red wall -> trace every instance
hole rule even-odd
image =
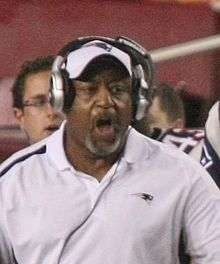
[[[37,56],[55,53],[68,41],[82,35],[104,35],[113,36],[121,34],[133,38],[143,44],[148,50],[192,40],[216,34],[219,30],[219,15],[211,10],[208,5],[202,5],[160,4],[145,0],[102,1],[98,0],[82,0],[78,1],[68,0],[64,1],[52,0],[35,0],[31,1],[25,0],[12,0],[4,1],[0,1],[0,59],[1,63],[0,72],[0,77],[10,76],[15,75],[21,65],[25,60],[34,58]],[[182,79],[189,85],[189,91],[195,94],[201,94],[206,97],[211,97],[218,92],[216,86],[217,81],[214,72],[218,71],[218,66],[215,62],[216,58],[216,53],[206,53],[208,54],[195,55],[177,60],[173,62],[168,62],[157,65],[157,76],[160,80],[167,81],[174,85]]]

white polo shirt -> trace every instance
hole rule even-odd
[[[187,248],[197,264],[220,264],[220,192],[206,171],[183,153],[164,144],[147,138],[130,128],[127,143],[121,159],[116,162],[100,183],[88,176],[76,171],[67,160],[63,146],[63,134],[64,126],[59,130],[46,139],[15,154],[6,161],[0,168],[0,263],[37,264],[131,264],[179,264],[178,255],[179,238],[182,229],[186,233]]]

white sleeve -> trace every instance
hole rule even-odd
[[[219,141],[220,133],[220,115],[219,117],[220,111],[220,101],[217,101],[212,107],[209,112],[208,118],[206,122],[205,127],[206,136],[218,156],[219,158],[220,156],[220,139]]]
[[[206,171],[202,168],[198,167],[197,172],[199,176],[192,182],[192,186],[188,198],[184,214],[184,229],[187,241],[187,250],[189,254],[192,258],[195,263],[200,264],[220,264],[220,191],[214,182]]]
[[[3,200],[1,195],[2,193],[0,187],[0,263],[3,264],[14,264],[16,263],[14,259],[12,247],[11,247],[9,239],[7,230],[5,226],[5,217]]]

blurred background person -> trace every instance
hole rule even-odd
[[[59,128],[60,125],[64,118],[64,114],[59,112],[55,111],[50,104],[49,99],[50,76],[52,64],[54,59],[53,56],[49,56],[45,57],[39,57],[31,61],[27,61],[22,65],[21,69],[16,78],[12,88],[13,106],[15,118],[16,118],[21,128],[25,133],[27,137],[30,144],[37,142],[48,136],[52,133]]]
[[[204,135],[204,129],[191,129],[185,127],[186,120],[185,115],[184,101],[179,93],[175,88],[170,85],[166,83],[161,82],[154,86],[151,92],[151,103],[147,109],[145,117],[137,124],[135,124],[136,129],[143,134],[148,136],[154,139],[168,144],[180,149],[186,153],[191,155],[195,160],[199,161],[200,159]]]
[[[170,85],[166,83],[160,83],[153,89],[152,96],[152,103],[148,110],[147,115],[148,125],[151,132],[156,128],[166,129],[171,128],[183,128],[185,125],[185,119],[184,104],[181,97],[176,89]]]
[[[175,123],[175,120],[180,119],[185,121],[183,111],[183,101],[176,91],[172,91],[172,87],[165,84],[161,84],[154,89],[152,93],[152,104],[148,109],[145,117],[141,122],[143,123],[137,127],[140,132],[154,139],[174,146],[188,154],[194,159],[200,162],[206,169],[220,188],[220,139],[219,141],[220,133],[220,101],[217,101],[211,108],[204,126],[201,128],[187,128],[183,126],[183,122],[179,122]],[[174,103],[174,99],[178,102],[178,106]],[[168,121],[173,119],[173,123]],[[168,109],[165,111],[162,109]],[[180,128],[177,128],[179,124]]]

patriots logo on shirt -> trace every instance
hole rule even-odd
[[[146,201],[152,201],[153,200],[153,196],[151,194],[145,193],[133,193],[132,195],[138,196],[139,197]]]

